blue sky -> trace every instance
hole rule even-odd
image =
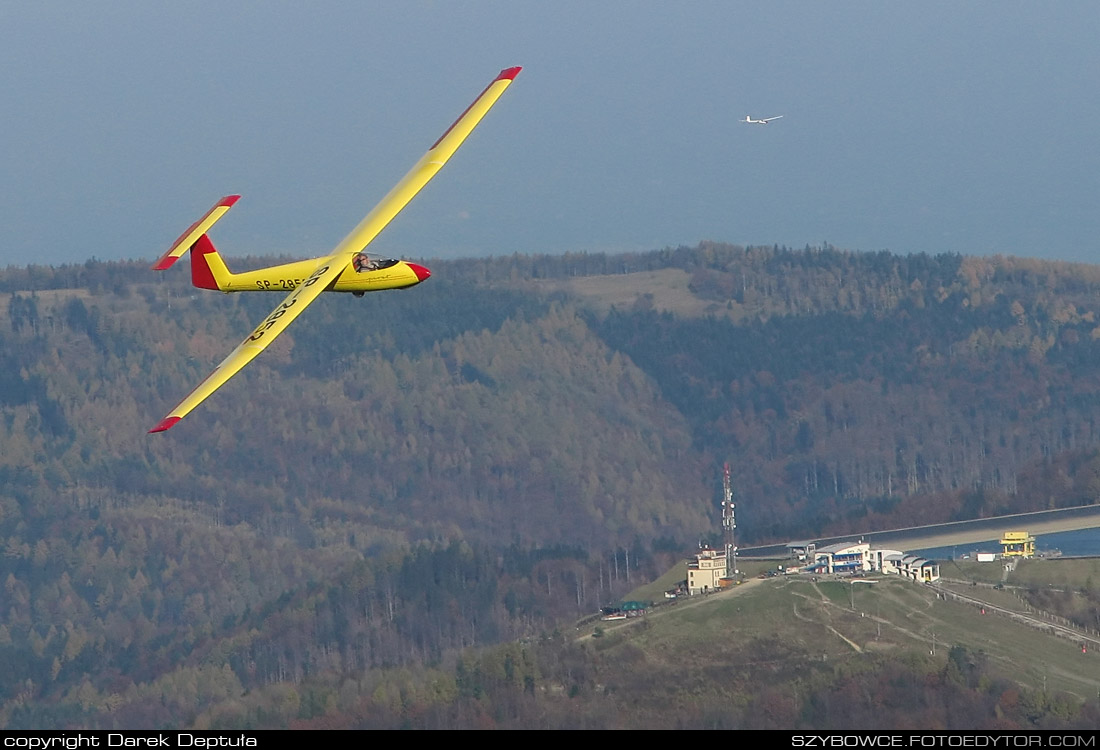
[[[158,3],[130,0],[0,4],[0,184],[3,190],[0,265],[155,257],[222,194],[241,193],[243,198],[212,234],[225,254],[323,254],[344,236],[502,68],[522,64],[524,71],[453,160],[373,244],[379,254],[424,258],[539,252],[641,250],[711,241],[798,246],[827,242],[852,250],[1015,255],[1093,262],[1100,240],[1100,149],[1097,145],[1100,5],[1094,2],[688,2],[207,2]],[[765,127],[737,123],[747,115],[785,117]]]

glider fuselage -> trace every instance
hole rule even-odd
[[[290,292],[310,278],[318,266],[316,258],[243,272],[231,273],[227,277],[217,273],[211,274],[209,279],[195,278],[195,285],[201,288],[214,289],[225,292],[267,291]],[[406,288],[416,285],[430,276],[428,269],[423,266],[405,261],[397,261],[387,267],[374,270],[357,271],[350,263],[325,291],[358,293]]]

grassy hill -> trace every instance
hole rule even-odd
[[[326,707],[309,717],[269,716],[269,721],[304,727],[363,728],[719,728],[932,730],[995,729],[1094,729],[1100,716],[1100,652],[1082,652],[1080,640],[1064,638],[993,611],[993,607],[1023,606],[1006,591],[964,583],[997,603],[986,608],[895,577],[867,576],[874,584],[800,576],[749,580],[724,592],[661,605],[645,617],[584,625],[486,649],[471,649],[428,669],[374,672],[358,689],[324,676],[304,682],[298,690]],[[1072,586],[1100,570],[1096,560],[1085,571],[1069,570]],[[217,720],[230,726],[242,716],[222,708]],[[261,698],[242,699],[236,711]],[[1057,560],[1046,563],[1060,576]]]
[[[1088,652],[1082,652],[1082,639],[1065,638],[978,606],[940,595],[936,589],[888,576],[868,576],[869,584],[801,575],[752,580],[723,592],[660,606],[647,618],[590,625],[576,642],[588,668],[583,686],[563,691],[589,692],[613,725],[628,719],[642,726],[673,726],[691,716],[693,725],[834,728],[972,728],[1014,724],[1038,726],[1049,720],[1084,727],[1087,716],[1094,716],[1100,684],[1100,651],[1094,631]],[[1100,571],[1100,562],[1038,561],[1028,564],[1077,588],[1086,586]],[[1044,614],[999,590],[987,588],[977,595],[1043,620]],[[958,713],[950,703],[950,685],[969,691],[962,703],[975,713]],[[836,689],[850,690],[853,683],[862,685],[855,693],[828,705]],[[930,685],[943,692],[940,701],[924,693]],[[599,724],[596,710],[585,719]]]

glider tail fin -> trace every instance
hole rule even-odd
[[[192,282],[195,287],[205,289],[226,291],[233,276],[207,234],[202,234],[191,247],[191,264]]]

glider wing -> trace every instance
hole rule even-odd
[[[350,257],[363,249],[445,164],[511,83],[522,68],[514,67],[503,70],[499,74],[402,179],[385,197],[335,249],[334,255]]]
[[[162,432],[168,430],[258,355],[276,337],[323,291],[333,284],[357,252],[365,248],[392,219],[445,164],[522,69],[514,67],[502,71],[402,179],[337,247],[329,257],[320,260],[314,273],[290,294],[229,356],[150,432]],[[173,247],[153,268],[166,268],[220,218],[236,200],[236,195],[221,201],[177,240]]]
[[[159,423],[148,432],[162,432],[170,428],[197,406],[266,348],[327,286],[334,282],[343,270],[345,264],[334,262],[335,257],[324,260],[309,278],[287,296],[282,303],[259,324],[247,338],[216,367],[214,371],[189,394]]]

